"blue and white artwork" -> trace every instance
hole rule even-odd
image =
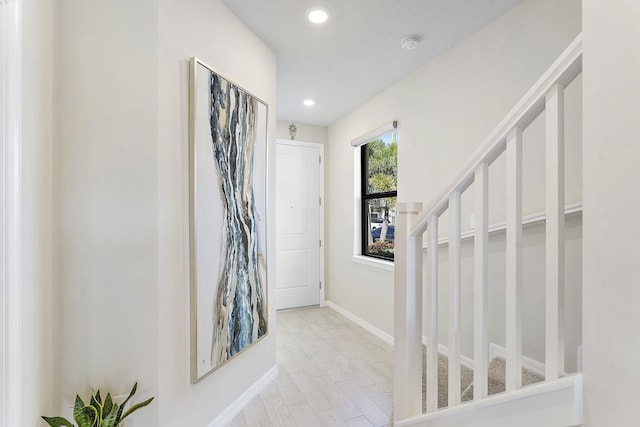
[[[237,85],[216,73],[194,57],[191,62],[191,231],[192,382],[196,382],[266,335],[268,331],[266,291],[266,184],[267,105]]]

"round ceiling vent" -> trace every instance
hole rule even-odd
[[[400,43],[403,50],[412,50],[416,49],[417,46],[420,41],[420,40],[417,36],[413,35],[410,35],[403,38],[402,39]]]

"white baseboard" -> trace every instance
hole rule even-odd
[[[544,363],[535,360],[522,355],[522,367],[530,371],[543,377],[545,376],[545,367]],[[506,350],[505,348],[494,343],[490,343],[489,360],[491,360],[496,357],[506,359]]]
[[[474,361],[470,358],[461,354],[460,361],[461,365],[473,370],[474,368]],[[441,343],[438,343],[438,353],[446,357],[448,357],[449,352],[448,347]],[[422,340],[423,345],[428,346],[427,337],[423,335]]]
[[[522,366],[528,370],[543,377],[545,376],[545,366],[543,363],[527,357],[523,355],[522,360]],[[506,359],[506,350],[505,348],[494,343],[490,343],[489,361],[496,357]],[[470,369],[474,369],[474,360],[461,354],[461,365],[462,365]],[[441,343],[438,343],[438,352],[442,355],[448,357],[448,347]],[[423,336],[422,344],[427,345],[427,339]]]
[[[248,403],[256,396],[264,390],[278,375],[278,368],[276,364],[244,392],[231,404],[210,423],[209,423],[207,427],[216,427],[228,424],[244,407]]]
[[[360,326],[364,329],[391,345],[394,343],[394,338],[389,334],[376,327],[365,320],[357,316],[351,312],[329,300],[325,300],[325,304],[332,309]],[[545,376],[545,367],[543,363],[524,356],[522,358],[522,366],[532,372],[542,376]],[[506,349],[494,343],[490,343],[490,349],[489,360],[498,357],[506,359]],[[474,369],[474,360],[461,354],[461,365],[470,369]],[[440,342],[438,345],[438,352],[444,356],[448,357],[448,347]],[[424,345],[427,345],[427,338],[423,336],[422,341]]]
[[[359,317],[342,307],[326,299],[325,304],[329,307],[366,330],[384,341],[389,344],[393,346],[394,342],[393,336],[385,332],[366,321]]]

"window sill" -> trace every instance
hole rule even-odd
[[[361,255],[353,255],[352,259],[354,262],[374,267],[384,270],[390,271],[394,271],[394,262]]]

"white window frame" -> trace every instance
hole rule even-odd
[[[378,268],[389,271],[394,271],[394,262],[378,258],[367,256],[362,254],[362,239],[361,235],[362,225],[361,205],[362,200],[361,193],[361,147],[367,143],[377,138],[394,131],[398,132],[397,121],[393,121],[361,136],[351,141],[354,152],[354,227],[353,254],[352,259],[354,262]]]

